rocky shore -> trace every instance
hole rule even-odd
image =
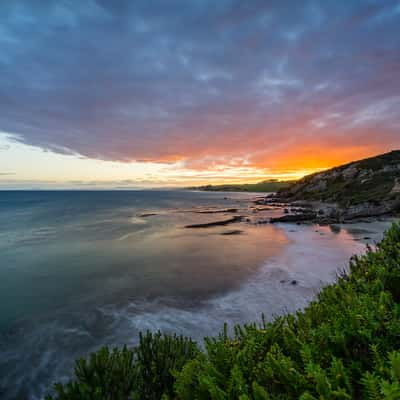
[[[184,227],[192,229],[218,227],[239,223],[244,223],[255,225],[272,223],[317,224],[322,226],[327,225],[342,224],[362,222],[372,222],[378,219],[396,217],[400,216],[398,211],[400,202],[390,203],[383,202],[379,203],[364,203],[347,207],[343,207],[336,203],[328,203],[315,201],[297,200],[292,201],[277,194],[272,194],[267,196],[250,199],[247,207],[231,209],[224,208],[211,210],[207,209],[184,210],[189,211],[195,214],[223,214],[227,219],[218,219],[187,225]],[[223,234],[235,234],[240,233],[235,230],[234,233],[230,232],[226,232]],[[240,215],[228,216],[233,213]]]
[[[321,225],[326,225],[334,223],[345,223],[358,221],[364,219],[387,216],[387,217],[399,215],[397,210],[400,208],[400,201],[386,202],[380,202],[376,203],[368,202],[350,206],[346,208],[334,203],[328,203],[313,201],[290,201],[276,195],[271,195],[262,200],[257,200],[256,205],[278,206],[284,208],[284,216],[276,217],[270,219],[270,223],[285,222],[308,222],[317,223]]]
[[[318,173],[307,176],[287,188],[269,196],[257,199],[255,204],[259,206],[284,206],[287,214],[281,217],[273,218],[270,222],[293,222],[306,221],[315,222],[320,224],[343,223],[366,218],[373,218],[385,216],[397,216],[400,211],[400,151],[393,151],[378,156],[354,162]]]

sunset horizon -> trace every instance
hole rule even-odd
[[[400,128],[400,64],[398,44],[400,7],[396,1],[338,2],[246,2],[226,1],[193,5],[183,2],[112,2],[88,0],[79,3],[45,1],[40,6],[28,0],[19,0],[1,4],[0,58],[0,188],[71,187],[152,187],[254,182],[267,179],[293,180],[311,173],[399,148]]]
[[[48,190],[57,189],[90,190],[107,189],[112,190],[182,188],[208,185],[241,184],[252,184],[270,180],[285,181],[291,181],[300,179],[308,175],[326,170],[352,162],[397,150],[396,148],[384,149],[377,151],[356,152],[354,155],[344,158],[340,156],[336,159],[325,161],[311,155],[307,158],[291,158],[286,168],[279,169],[251,166],[222,165],[212,166],[204,170],[185,168],[182,161],[171,163],[141,162],[120,162],[89,158],[78,155],[60,154],[19,143],[6,138],[0,148],[7,149],[8,154],[15,160],[19,157],[27,157],[29,161],[29,170],[7,172],[7,169],[0,173],[0,190]],[[6,156],[2,161],[7,162]],[[52,165],[51,171],[47,168]]]

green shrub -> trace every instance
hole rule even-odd
[[[56,384],[55,387],[56,394],[55,398],[62,400],[97,400],[126,399],[130,393],[134,390],[136,371],[134,359],[134,352],[129,350],[125,346],[122,350],[114,349],[110,351],[105,346],[96,353],[91,354],[89,360],[81,359],[76,362],[75,371],[75,379],[66,385]],[[53,398],[49,395],[46,400],[50,400]]]
[[[336,283],[323,289],[314,301],[303,311],[280,317],[269,323],[253,324],[236,327],[232,338],[228,335],[226,326],[218,337],[205,339],[205,352],[200,352],[192,341],[179,337],[148,333],[140,338],[140,345],[131,351],[124,349],[111,352],[104,348],[87,361],[78,361],[74,380],[65,386],[56,385],[56,400],[87,399],[129,399],[223,400],[236,399],[242,400],[293,399],[309,400],[350,399],[400,399],[400,226],[395,224],[385,235],[384,240],[373,250],[369,248],[365,255],[351,260],[348,274],[343,274]]]
[[[129,399],[152,400],[159,399],[163,396],[173,396],[174,374],[178,373],[183,367],[186,362],[196,357],[199,353],[197,346],[192,340],[177,335],[165,335],[159,332],[155,333],[148,332],[144,335],[140,334],[140,342],[136,348],[129,350],[125,347],[121,350],[115,349],[111,352],[105,347],[95,353],[91,354],[88,360],[81,359],[76,362],[75,371],[75,379],[65,385],[56,384],[54,388],[56,393],[54,396],[47,396],[47,400],[57,399],[62,400],[123,400]]]

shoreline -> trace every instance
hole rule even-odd
[[[274,193],[266,193],[262,196],[254,192],[255,198],[249,198],[247,209],[233,208],[235,209],[224,209],[186,210],[189,212],[203,214],[223,214],[228,219],[209,221],[209,222],[190,225],[186,225],[185,228],[205,228],[243,222],[257,225],[262,224],[268,224],[285,223],[297,225],[306,224],[315,224],[321,226],[331,226],[347,224],[352,225],[360,223],[377,223],[387,221],[395,221],[400,218],[400,214],[386,209],[381,212],[378,212],[368,204],[362,204],[356,205],[357,209],[357,213],[353,213],[348,209],[344,209],[336,204],[332,203],[302,200],[291,201]],[[273,212],[277,214],[276,216],[268,216],[263,213]],[[235,217],[229,216],[232,212],[240,214]],[[226,194],[233,193],[240,194],[244,192],[226,192]],[[229,200],[228,196],[223,199]],[[215,193],[224,193],[216,191]]]
[[[77,303],[76,307],[58,315],[55,319],[44,314],[42,319],[19,325],[8,335],[7,352],[16,370],[7,369],[7,382],[11,382],[17,376],[35,395],[41,390],[34,381],[41,374],[49,373],[50,377],[42,380],[43,390],[48,391],[47,383],[68,378],[66,371],[71,371],[73,360],[97,349],[102,345],[136,346],[140,331],[159,329],[168,333],[177,332],[201,341],[204,336],[212,336],[221,330],[225,321],[231,326],[237,323],[260,321],[262,312],[271,321],[275,316],[306,307],[324,285],[333,283],[341,269],[346,267],[351,256],[365,251],[365,244],[373,245],[382,235],[386,222],[366,225],[346,224],[334,228],[307,223],[301,225],[282,223],[269,225],[270,216],[285,215],[283,206],[258,206],[253,203],[257,195],[247,195],[240,199],[233,196],[224,201],[226,194],[220,193],[217,200],[212,195],[209,203],[201,203],[198,198],[191,209],[185,203],[178,208],[147,207],[147,202],[133,213],[124,213],[123,218],[136,218],[141,214],[140,228],[145,223],[158,227],[159,220],[166,221],[171,217],[175,226],[166,225],[166,238],[176,236],[193,240],[194,248],[198,248],[201,238],[220,243],[218,250],[221,254],[225,251],[230,266],[225,272],[241,270],[243,278],[236,280],[237,284],[221,291],[210,294],[209,289],[203,298],[190,302],[185,298],[186,294],[174,297],[135,298],[125,302],[104,302],[89,308],[82,308],[86,303]],[[270,245],[275,252],[269,257],[261,259],[254,269],[244,263],[240,264],[233,254],[243,253],[243,243],[263,237],[247,251],[258,252]],[[185,221],[206,221],[219,220],[240,215],[244,219],[225,226],[218,226],[201,229],[185,230]],[[149,232],[148,243],[160,243],[164,234],[158,230]],[[282,232],[282,247],[267,243],[268,234],[276,238]],[[28,364],[40,365],[32,379],[26,371]],[[30,352],[33,347],[49,358],[38,358]],[[210,273],[215,281],[217,271],[213,266]],[[127,234],[141,236],[143,231],[139,230]],[[135,242],[134,237],[123,240]]]
[[[287,237],[289,241],[279,254],[265,260],[258,269],[234,290],[209,298],[194,308],[190,306],[186,307],[159,299],[151,303],[131,303],[124,308],[114,307],[101,310],[107,318],[112,318],[119,329],[126,324],[137,329],[144,326],[152,332],[161,331],[167,334],[175,333],[194,339],[203,350],[203,338],[212,336],[221,331],[226,323],[228,333],[233,334],[234,324],[261,323],[264,315],[267,321],[272,321],[277,317],[304,310],[323,288],[335,282],[339,274],[349,267],[349,260],[355,254],[360,255],[365,253],[367,241],[370,245],[383,238],[383,224],[374,225],[374,232],[370,232],[370,240],[365,240],[363,226],[359,226],[351,233],[347,231],[348,225],[343,226],[341,231],[334,233],[324,226],[320,231],[313,225],[298,225],[295,230],[288,224],[276,225]],[[126,344],[131,347],[138,346],[136,332]],[[342,240],[335,240],[339,234]],[[96,351],[93,347],[88,353]]]

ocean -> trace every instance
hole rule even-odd
[[[259,194],[245,193],[221,193],[168,190],[122,191],[0,191],[0,398],[5,399],[42,399],[55,381],[66,381],[72,374],[74,360],[104,346],[136,345],[139,332],[144,330],[175,332],[192,337],[201,343],[204,336],[218,334],[226,321],[231,327],[236,323],[260,321],[262,313],[268,318],[304,307],[322,286],[334,280],[338,271],[345,269],[351,255],[365,250],[365,231],[369,240],[377,240],[384,230],[380,226],[372,233],[365,227],[349,229],[331,229],[327,227],[260,224],[263,220],[283,210],[254,210],[252,200]],[[232,225],[193,229],[184,226],[232,217],[232,208],[245,217],[243,221]]]

